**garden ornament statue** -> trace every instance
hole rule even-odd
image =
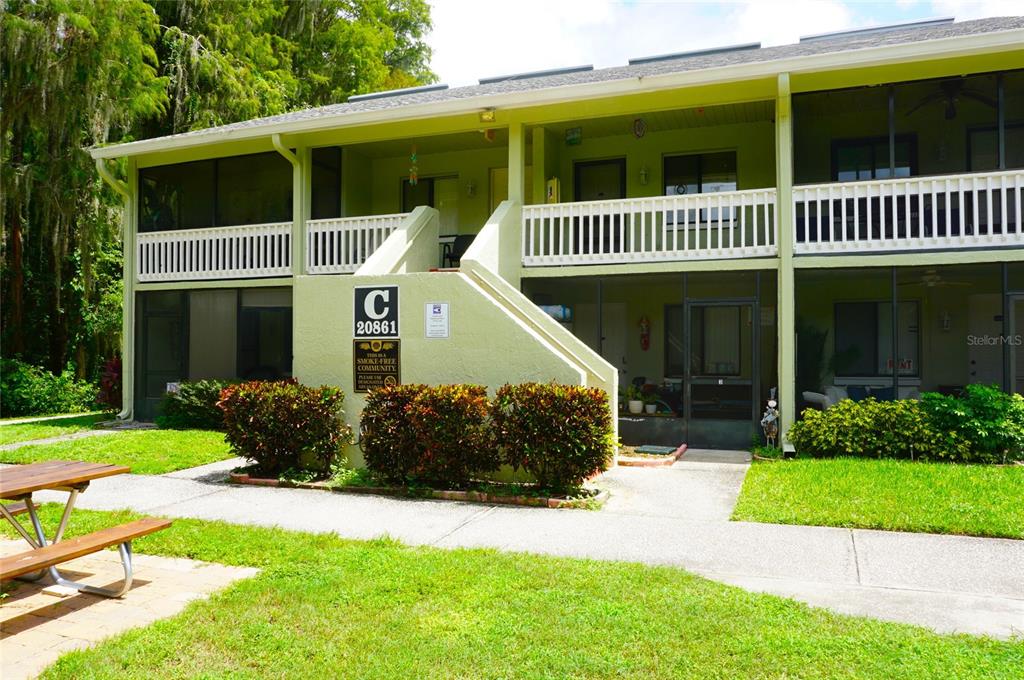
[[[765,412],[760,422],[765,437],[768,445],[774,447],[778,436],[779,428],[779,420],[780,414],[775,396],[775,388],[771,388],[770,395]]]

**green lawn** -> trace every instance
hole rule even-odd
[[[8,451],[0,451],[0,463],[26,463],[49,460],[78,460],[129,465],[135,474],[160,474],[197,466],[229,458],[231,454],[222,433],[198,430],[130,430],[107,435],[41,445],[28,445]]]
[[[0,421],[0,445],[45,438],[60,436],[91,429],[96,423],[110,419],[114,416],[110,412],[85,414],[72,417],[56,418],[30,422],[6,421]]]
[[[833,614],[784,599],[717,584],[677,569],[472,550],[413,548],[384,540],[365,542],[261,528],[179,519],[171,529],[137,541],[136,551],[262,568],[258,577],[237,583],[208,600],[191,603],[181,615],[113,638],[93,649],[69,653],[43,675],[48,678],[194,677],[279,678],[680,678],[1012,678],[1024,667],[1024,639],[1010,642],[935,634],[916,627]],[[131,514],[77,511],[70,527],[78,533],[130,520]],[[58,507],[49,505],[43,514],[51,525],[56,521]]]
[[[867,528],[1024,539],[1024,466],[989,466],[846,458],[833,459],[802,459],[755,464],[749,469],[732,519],[774,523]]]

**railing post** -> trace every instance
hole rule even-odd
[[[782,442],[791,425],[795,422],[797,403],[795,367],[795,274],[793,266],[793,246],[795,231],[793,192],[793,152],[791,96],[789,74],[783,73],[778,75],[775,118],[776,122],[776,179],[779,222],[778,229],[779,276],[778,287],[778,371]]]

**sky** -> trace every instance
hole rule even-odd
[[[755,42],[768,46],[793,43],[805,35],[954,15],[958,21],[984,17],[1014,15],[1024,12],[1023,0],[931,1],[907,0],[872,1],[838,0],[741,0],[713,2],[652,0],[430,0],[434,28],[426,40],[433,49],[432,67],[441,82],[453,86],[475,84],[478,78],[587,64],[600,68],[625,64],[630,58]]]

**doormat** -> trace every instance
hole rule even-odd
[[[676,447],[649,445],[644,445],[636,448],[636,452],[645,454],[660,455],[667,455],[675,453],[677,449]]]

